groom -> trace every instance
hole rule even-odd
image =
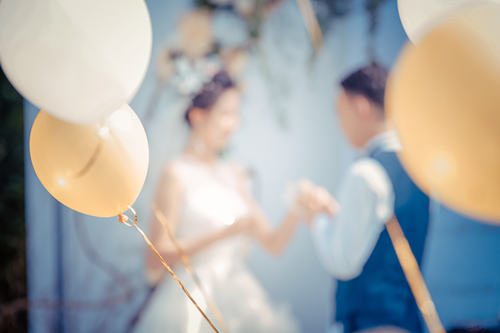
[[[429,198],[416,187],[403,168],[396,154],[401,148],[396,134],[387,127],[384,111],[384,95],[388,72],[384,67],[372,64],[355,71],[342,80],[336,108],[342,129],[351,145],[362,150],[362,156],[350,168],[345,178],[338,197],[339,210],[332,217],[320,216],[311,222],[313,240],[322,264],[338,281],[335,299],[335,320],[343,325],[344,332],[422,332],[418,309],[397,258],[388,234],[384,226],[394,215],[399,221],[420,266],[425,243],[429,218]]]

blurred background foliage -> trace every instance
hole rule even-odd
[[[27,331],[27,311],[13,311],[13,307],[17,308],[16,304],[23,303],[27,296],[26,277],[25,234],[24,194],[24,166],[23,121],[23,99],[11,85],[2,70],[0,76],[0,219],[1,223],[0,240],[0,332]]]

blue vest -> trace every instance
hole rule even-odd
[[[336,296],[336,321],[343,323],[345,333],[386,325],[392,325],[403,328],[416,333],[422,332],[419,311],[403,272],[386,229],[384,229],[372,253],[359,276],[349,281],[338,281]],[[373,151],[369,156],[381,164],[386,171],[392,183],[395,196],[395,214],[408,240],[415,257],[420,265],[422,259],[429,221],[429,199],[412,181],[403,168],[394,151],[378,149]]]

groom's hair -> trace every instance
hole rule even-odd
[[[342,88],[349,94],[357,94],[363,96],[378,106],[383,110],[384,108],[384,97],[386,84],[389,72],[388,69],[383,66],[376,63],[372,63],[357,70],[348,75],[343,79],[341,81]]]

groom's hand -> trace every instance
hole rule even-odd
[[[318,214],[323,213],[333,216],[338,212],[339,206],[334,197],[325,189],[309,182],[307,185],[302,187],[296,199],[297,204],[303,212],[304,219],[310,224]]]
[[[334,216],[337,214],[340,209],[340,206],[335,198],[325,189],[321,187],[317,187],[317,191],[316,196],[320,206],[321,206],[322,211],[320,212],[325,213]]]

